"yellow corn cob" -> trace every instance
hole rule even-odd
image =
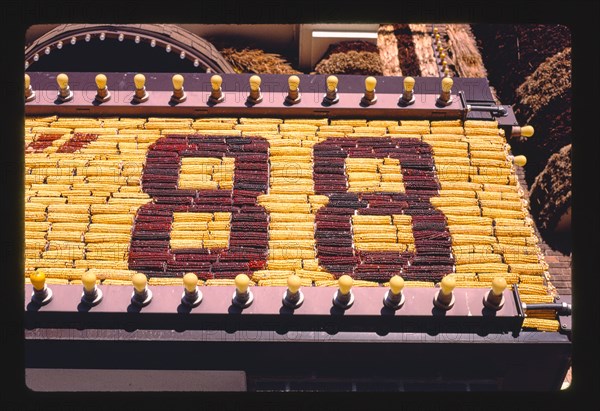
[[[131,235],[127,233],[128,234],[118,233],[106,233],[87,232],[85,235],[85,241],[91,243],[101,242],[124,243],[129,243],[131,240]]]
[[[534,235],[534,231],[532,227],[522,226],[515,226],[502,225],[494,227],[495,235],[500,236],[523,237],[528,237]]]
[[[48,241],[48,250],[55,250],[72,249],[76,249],[81,250],[85,249],[85,245],[83,242],[63,241],[58,240]]]
[[[433,288],[435,284],[433,282],[421,281],[405,281],[404,283],[405,287],[422,287]],[[389,287],[389,283],[388,283],[383,284],[387,287],[388,285]]]
[[[520,211],[523,209],[523,203],[519,200],[515,201],[499,200],[479,200],[482,207],[497,209],[502,209]]]
[[[497,129],[478,127],[468,127],[470,128],[465,128],[465,134],[468,136],[498,136],[500,135],[500,131],[501,130]]]
[[[509,264],[522,264],[539,263],[539,256],[536,254],[532,254],[510,253],[504,253],[503,256],[505,261]]]
[[[315,216],[310,214],[290,213],[270,213],[270,223],[272,228],[276,227],[273,223],[281,223],[281,226],[276,226],[279,228],[283,228],[287,226],[291,229],[307,227],[310,227],[314,225]]]
[[[518,188],[516,186],[512,185],[506,185],[498,184],[486,183],[484,184],[483,185],[483,190],[485,191],[498,192],[511,192],[515,193],[518,192]]]
[[[501,243],[493,245],[495,252],[503,254],[510,253],[514,253],[522,255],[533,255],[538,256],[540,252],[540,248],[535,245],[526,246],[522,245],[514,244],[506,244],[501,242]]]
[[[37,222],[32,222],[26,221],[25,224],[25,230],[28,231],[38,231],[43,232],[47,231],[50,226],[50,223],[45,221]]]
[[[302,260],[298,259],[291,259],[289,260],[279,260],[267,261],[267,270],[294,270],[302,268]]]
[[[228,123],[232,123],[236,124],[238,123],[238,118],[230,117],[209,117],[207,118],[199,118],[193,119],[195,124],[196,123],[210,121],[223,122]],[[258,119],[250,119],[253,120],[262,120],[257,118]],[[242,119],[239,119],[240,123]]]
[[[501,263],[484,263],[480,264],[462,264],[456,266],[456,272],[461,273],[468,272],[466,273],[476,272],[474,273],[483,272],[489,273],[492,272],[504,273],[508,272],[508,265]]]
[[[402,243],[387,242],[383,242],[382,243],[380,239],[379,242],[371,242],[355,243],[355,248],[361,251],[380,251],[399,252],[403,252],[407,250],[406,244]]]
[[[270,260],[276,260],[299,259],[314,259],[316,254],[314,249],[307,249],[293,248],[294,249],[279,248],[275,249],[270,246],[268,258]]]
[[[535,246],[540,241],[535,235],[528,237],[515,237],[501,236],[497,236],[498,242],[502,244],[507,244],[519,246]]]
[[[256,270],[252,275],[252,281],[256,281],[268,279],[287,279],[290,275],[294,274],[294,270]]]
[[[137,272],[135,271],[124,269],[111,269],[89,268],[88,272],[95,274],[98,279],[103,280],[117,280],[130,281],[131,277]]]
[[[262,280],[258,281],[258,286],[287,286],[287,279],[264,279],[266,280]],[[309,279],[304,279],[300,279],[301,286],[305,287],[309,287],[312,286],[312,281]]]
[[[71,249],[67,250],[62,250],[44,251],[42,254],[42,258],[47,259],[64,260],[68,260],[83,259],[85,252],[82,250],[76,250]]]
[[[362,127],[358,126],[360,127],[354,127],[354,133],[359,134],[367,134],[371,135],[372,134],[380,136],[383,136],[387,131],[386,127],[374,127],[372,126]]]
[[[128,269],[128,261],[106,260],[75,260],[75,268],[88,268],[107,269],[124,270]]]
[[[307,270],[314,271],[324,271],[318,264],[318,260],[316,259],[311,259],[307,260],[301,260],[302,262],[302,268]]]
[[[25,220],[29,222],[41,222],[45,221],[47,216],[45,212],[37,212],[25,211]]]
[[[524,218],[526,219],[521,219],[499,218],[495,218],[494,221],[494,225],[497,226],[522,226],[531,227],[532,223],[532,220],[528,217]]]
[[[492,263],[502,263],[502,256],[498,254],[488,253],[470,253],[466,254],[455,254],[454,257],[456,265],[469,264]]]
[[[439,210],[443,212],[446,216],[451,215],[474,216],[481,216],[481,209],[477,206],[449,206],[445,207],[435,207]]]
[[[259,202],[264,208],[270,212],[283,213],[289,212],[290,213],[310,213],[310,204],[306,203],[296,203],[266,202]]]
[[[104,285],[112,285],[127,286],[131,286],[131,280],[121,280],[105,279],[107,280],[103,280],[101,284]]]
[[[478,281],[477,275],[474,273],[449,273],[451,274],[447,274],[447,276],[454,278],[457,282],[473,282]]]
[[[353,286],[358,287],[379,287],[379,283],[375,282],[360,280],[354,280],[353,285]],[[315,281],[315,286],[320,287],[334,287],[338,285],[338,281],[336,280],[323,280],[319,281]]]
[[[309,279],[312,281],[316,281],[333,280],[334,276],[328,272],[309,269],[296,269],[295,274],[302,278]]]
[[[234,128],[234,124],[232,123],[216,122],[195,122],[190,126],[195,130],[229,130]]]
[[[83,214],[87,214],[89,211],[89,206],[84,205],[62,204],[53,204],[48,206],[48,213],[66,213]]]
[[[505,184],[509,184],[509,181],[508,176],[486,175],[472,175],[470,176],[470,180],[471,182],[480,183],[488,183]]]
[[[359,126],[363,126],[367,124],[367,120],[361,119],[331,119],[329,124],[333,126],[342,125]]]
[[[539,275],[529,275],[519,274],[518,276],[521,284],[532,284],[543,285],[544,283],[544,277]]]
[[[269,247],[272,249],[277,249],[310,250],[314,250],[314,239],[306,240],[299,240],[293,239],[295,240],[269,240]]]
[[[26,238],[35,239],[44,239],[46,236],[47,235],[45,231],[27,231],[25,232],[25,236]]]
[[[481,190],[482,186],[481,184],[468,182],[441,182],[440,185],[442,190],[463,190],[474,191]]]
[[[478,128],[497,129],[498,127],[498,122],[495,120],[491,121],[485,120],[466,120],[464,123],[465,130],[467,128]]]
[[[27,237],[25,239],[25,245],[27,249],[32,249],[43,250],[46,246],[46,240],[42,239],[34,239]]]
[[[502,209],[486,207],[482,207],[481,212],[483,216],[494,218],[509,218],[522,219],[526,217],[526,212],[522,210],[516,210]]]
[[[472,167],[467,165],[447,164],[440,164],[438,160],[436,167],[436,171],[439,176],[450,174],[451,175],[462,175],[467,176],[477,174],[478,170],[476,167]],[[435,158],[441,159],[441,157],[437,157]]]
[[[100,224],[96,223],[96,224],[93,223],[89,225],[89,232],[102,232],[109,233],[113,232],[120,233],[131,233],[131,227],[121,224]]]
[[[86,211],[86,213],[77,214],[61,213],[48,213],[48,221],[53,222],[89,222],[89,215]]]
[[[555,299],[552,295],[547,295],[549,294],[544,295],[524,294],[520,294],[520,297],[521,301],[527,304],[549,303],[553,303]]]
[[[494,278],[499,277],[504,278],[507,282],[507,284],[517,284],[519,281],[519,276],[514,274],[503,272],[497,272],[493,273],[477,273],[478,281],[490,285]]]
[[[493,219],[486,217],[471,216],[455,215],[447,215],[446,218],[449,226],[459,225],[463,226],[467,225],[486,226],[491,226]]]
[[[72,241],[77,242],[82,241],[83,237],[83,231],[56,231],[52,230],[46,236],[49,241]]]
[[[180,278],[169,278],[153,277],[148,280],[148,284],[151,286],[167,286],[171,285],[176,286],[182,285],[182,279]],[[199,280],[197,285],[203,285],[203,281]]]
[[[358,225],[358,224],[363,225],[373,224],[380,225],[390,225],[392,222],[392,218],[389,216],[365,215],[352,215],[352,223]]]
[[[510,271],[521,274],[536,274],[540,275],[544,273],[548,268],[547,264],[537,263],[533,263],[529,264],[510,264]]]
[[[236,284],[235,283],[234,279],[209,279],[205,282],[204,286],[233,286]],[[257,284],[250,280],[249,284],[250,286],[254,286]]]
[[[132,225],[134,216],[131,214],[94,214],[91,218],[92,223],[117,224],[123,224]]]
[[[470,164],[473,166],[481,167],[504,168],[510,168],[511,163],[506,160],[495,159],[481,158],[477,158],[471,157]],[[482,183],[502,184],[491,181],[489,182],[485,181]]]
[[[526,317],[523,322],[523,328],[531,328],[536,329],[540,331],[544,331],[553,332],[558,331],[560,327],[560,324],[558,320],[543,319],[537,318]]]
[[[269,240],[291,240],[295,239],[302,240],[314,239],[314,231],[302,231],[280,230],[270,230],[269,235]]]
[[[69,268],[73,267],[73,261],[64,259],[63,260],[53,259],[45,259],[25,259],[25,267],[44,268]]]
[[[396,242],[396,232],[386,233],[385,231],[380,233],[354,234],[354,241],[356,246],[362,245],[362,243],[367,243],[382,242],[386,243],[391,242]]]
[[[519,285],[519,292],[522,294],[531,294],[544,295],[548,294],[548,291],[545,285],[535,284],[530,284],[524,283]]]
[[[355,235],[368,234],[387,234],[392,235],[395,237],[397,230],[396,226],[390,225],[353,225],[353,232]]]
[[[433,152],[436,157],[459,157],[468,156],[468,152],[467,148],[452,148],[440,147],[440,145],[434,143]],[[458,144],[460,143],[454,142],[443,142],[446,144]]]
[[[450,232],[452,235],[459,234],[480,235],[489,236],[493,236],[493,227],[491,226],[462,225],[449,225],[448,227]]]
[[[467,244],[463,245],[452,245],[452,253],[456,254],[473,253],[489,253],[493,252],[492,246],[489,244]]]
[[[463,124],[462,120],[458,119],[454,120],[438,120],[430,121],[431,128],[432,127],[461,127],[462,129]]]
[[[503,192],[481,191],[476,192],[478,200],[489,200],[500,201],[504,200],[513,201],[520,201],[522,197],[518,193],[514,192]]]
[[[367,122],[367,125],[371,127],[387,127],[399,125],[399,122],[395,120],[371,120]]]
[[[283,120],[278,118],[245,118],[243,117],[239,119],[239,123],[242,124],[279,124],[283,123]],[[209,119],[204,119],[207,120]]]
[[[478,200],[474,198],[448,197],[433,197],[429,200],[434,207],[450,207],[454,206],[461,207],[467,207],[478,206]]]
[[[477,282],[479,281],[471,281],[465,280],[467,281],[456,281],[456,287],[463,288],[486,288],[488,284]]]

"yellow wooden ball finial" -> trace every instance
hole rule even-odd
[[[288,78],[288,85],[290,90],[295,91],[298,89],[300,81],[300,79],[298,76],[294,75],[293,75]]]
[[[25,90],[29,89],[30,87],[30,76],[27,74],[25,74],[24,77],[24,82]]]
[[[514,157],[514,164],[521,167],[525,166],[527,162],[527,158],[523,155],[518,155]]]
[[[255,75],[254,75],[249,78],[250,87],[251,89],[255,91],[258,90],[261,84],[261,79],[259,76]]]
[[[185,289],[189,292],[192,293],[196,291],[196,289],[198,282],[198,278],[196,274],[194,273],[186,273],[183,277],[183,281]]]
[[[213,90],[218,90],[221,86],[223,81],[221,76],[219,75],[213,75],[210,80],[211,84]]]
[[[39,291],[44,289],[46,278],[45,273],[42,271],[36,271],[30,275],[30,281],[33,286],[34,289]]]
[[[301,281],[300,277],[294,274],[293,274],[288,277],[287,281],[287,285],[290,292],[290,293],[294,294],[298,292],[301,286]]]
[[[409,92],[413,90],[414,88],[415,83],[415,79],[412,77],[405,77],[404,80],[404,89]]]
[[[136,89],[142,89],[144,88],[146,79],[144,75],[142,74],[136,74],[134,77],[134,82]]]
[[[377,79],[374,77],[370,76],[365,79],[365,90],[369,92],[374,91],[377,83]]]
[[[397,294],[401,293],[404,287],[404,280],[401,276],[395,275],[390,279],[389,286],[392,293],[397,295]]]
[[[92,272],[87,271],[83,274],[81,280],[83,284],[84,289],[88,292],[92,292],[93,291],[95,286],[96,286],[97,276]]]
[[[338,79],[337,77],[332,75],[333,76],[328,76],[326,81],[327,83],[328,90],[333,91],[337,88],[338,83]]]
[[[107,79],[106,75],[102,74],[98,74],[95,78],[95,82],[96,84],[98,89],[102,89],[106,88],[107,83]]]
[[[456,286],[456,281],[454,277],[449,276],[445,276],[441,281],[440,285],[441,289],[441,291],[444,295],[448,295],[452,293],[453,290]]]
[[[528,138],[534,135],[534,127],[527,125],[528,126],[523,126],[521,129],[521,135]]]
[[[495,277],[492,281],[492,290],[493,294],[497,296],[502,294],[507,287],[507,283],[505,278],[501,277]]]
[[[245,294],[248,290],[250,279],[246,274],[238,274],[235,278],[234,282],[237,289],[238,293],[243,294]]]
[[[348,294],[350,291],[353,285],[353,278],[348,275],[342,275],[338,280],[338,284],[340,293],[344,295]]]
[[[450,92],[453,85],[453,81],[451,77],[444,77],[442,80],[442,90],[445,92]]]
[[[174,90],[180,90],[183,88],[184,78],[183,76],[179,74],[175,74],[172,78],[172,82]]]
[[[134,287],[136,291],[140,293],[144,291],[146,289],[147,283],[147,276],[141,273],[137,273],[132,276],[132,282]]]
[[[63,73],[60,73],[57,77],[57,82],[60,88],[63,89],[67,88],[68,86],[69,79],[67,74]]]

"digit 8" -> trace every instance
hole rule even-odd
[[[402,275],[405,279],[437,281],[452,270],[454,262],[451,253],[451,239],[444,214],[432,206],[430,198],[438,195],[439,183],[435,171],[431,145],[414,138],[393,139],[389,137],[373,138],[348,137],[344,138],[329,139],[314,146],[314,170],[315,192],[330,197],[328,205],[318,210],[316,217],[316,247],[319,264],[336,276],[348,274],[358,279],[384,281],[395,275]],[[412,217],[412,230],[414,237],[414,252],[359,251],[353,244],[352,219],[353,214],[362,215],[383,215],[404,214]],[[399,160],[405,192],[349,192],[345,164],[347,158],[372,158],[379,159],[390,158]]]
[[[182,136],[171,135],[160,139],[149,148],[141,179],[142,190],[152,197],[153,201],[140,207],[135,215],[129,254],[129,269],[143,272],[149,276],[168,277],[179,277],[190,271],[197,273],[200,278],[233,278],[241,272],[249,273],[265,266],[268,253],[268,216],[265,209],[257,203],[257,196],[267,192],[269,184],[268,157],[268,141],[259,137]],[[174,212],[232,213],[228,248],[211,249],[199,248],[172,250],[170,246],[171,229]],[[178,184],[182,161],[184,157],[234,158],[233,189],[179,189]]]

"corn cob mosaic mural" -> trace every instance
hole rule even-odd
[[[297,274],[305,286],[328,286],[345,273],[353,276],[356,286],[380,286],[397,273],[406,280],[406,286],[431,286],[447,274],[455,277],[458,286],[489,287],[494,277],[504,277],[509,285],[518,284],[522,297],[530,303],[548,301],[549,295],[547,266],[542,257],[505,138],[495,121],[422,121],[248,118],[87,118],[51,116],[25,119],[25,277],[42,270],[50,283],[80,283],[83,274],[92,270],[104,284],[128,283],[136,271],[147,275],[151,284],[180,284],[183,274],[194,271],[205,285],[233,284],[234,276],[245,272],[257,286],[285,285],[289,274]],[[526,319],[525,326],[546,330],[557,330],[558,322],[536,313]]]

